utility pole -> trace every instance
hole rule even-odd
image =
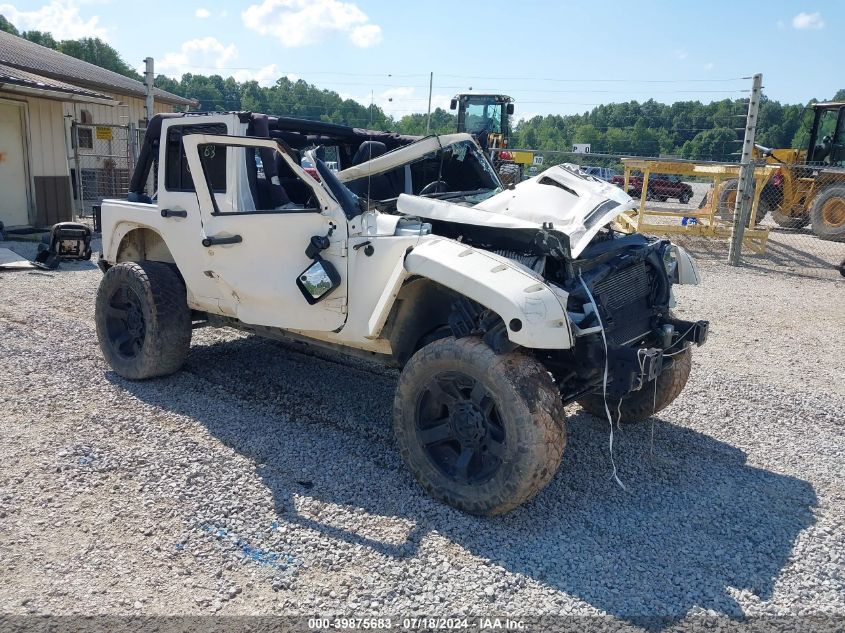
[[[151,56],[144,59],[145,65],[145,85],[146,89],[145,108],[145,116],[147,125],[154,114],[154,97],[153,93],[154,85],[154,60]]]
[[[433,70],[430,74],[430,81],[428,101],[428,109],[426,129],[426,135],[428,135],[430,131],[431,115],[432,87],[433,89]]]
[[[740,266],[742,244],[745,228],[751,215],[754,196],[754,172],[755,166],[752,160],[761,95],[762,85],[762,74],[758,73],[752,77],[752,88],[750,96],[740,163],[741,165],[734,215],[733,233],[728,256],[728,263],[733,266]]]

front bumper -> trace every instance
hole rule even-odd
[[[640,390],[645,384],[654,380],[673,362],[672,356],[684,348],[686,344],[691,343],[700,346],[706,343],[709,330],[709,322],[704,320],[694,322],[671,318],[664,318],[661,323],[661,330],[664,334],[663,347],[637,348],[622,346],[608,348],[607,356],[609,377],[607,388],[608,395],[620,398],[631,392]],[[671,326],[671,331],[665,326]]]
[[[663,323],[673,326],[675,334],[678,337],[673,340],[684,341],[696,344],[698,346],[705,344],[708,338],[709,330],[709,321],[704,320],[694,321],[686,321],[669,317],[663,319]]]

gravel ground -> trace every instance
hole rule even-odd
[[[686,614],[845,614],[845,421],[845,281],[803,278],[703,263],[704,285],[678,288],[682,317],[711,319],[711,342],[695,352],[693,374],[685,393],[649,424],[622,427],[613,440],[623,491],[610,478],[607,425],[572,406],[568,408],[568,443],[557,478],[534,501],[501,518],[483,519],[464,515],[426,497],[405,470],[392,442],[389,419],[396,373],[324,354],[308,356],[279,344],[225,330],[198,329],[185,370],[168,378],[132,383],[110,372],[96,344],[92,313],[99,272],[90,263],[66,264],[56,273],[0,272],[0,416],[0,613],[11,614],[485,614],[609,614],[625,620],[654,615],[680,617]]]

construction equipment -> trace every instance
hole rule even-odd
[[[652,234],[677,234],[726,239],[731,237],[733,229],[730,219],[724,217],[722,195],[705,197],[696,212],[690,209],[648,208],[650,186],[649,181],[653,174],[670,174],[684,177],[713,180],[712,190],[724,192],[732,181],[734,193],[741,167],[737,164],[708,163],[663,159],[656,160],[633,158],[626,158],[621,160],[625,169],[621,185],[625,192],[632,190],[632,179],[637,179],[639,186],[639,207],[619,216],[617,220],[620,230]],[[755,253],[764,254],[767,245],[769,229],[756,223],[762,218],[760,207],[763,203],[762,194],[777,171],[776,166],[762,165],[754,168],[754,192],[749,224],[743,235],[743,244]]]
[[[450,110],[457,110],[457,132],[466,132],[473,135],[490,158],[504,184],[520,182],[523,178],[525,167],[533,164],[534,154],[529,151],[513,151],[508,149],[510,126],[510,117],[514,112],[514,103],[510,96],[499,94],[460,93],[451,99]]]
[[[806,146],[798,149],[787,148],[775,149],[755,145],[754,158],[778,167],[762,191],[758,221],[768,212],[779,226],[790,228],[801,228],[810,224],[813,232],[822,239],[845,241],[845,102],[812,103],[813,120]],[[730,180],[723,183],[718,195],[720,215],[726,218],[732,216],[736,197],[737,181]]]

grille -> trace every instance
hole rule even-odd
[[[601,308],[601,315],[608,343],[620,345],[647,333],[650,329],[651,315],[651,286],[647,268],[645,262],[640,262],[619,271],[614,275],[594,285],[593,292]]]

